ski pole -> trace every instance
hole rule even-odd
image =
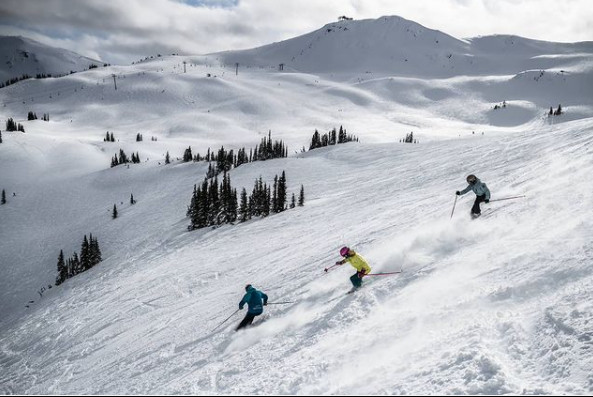
[[[455,198],[454,205],[452,210],[450,220],[452,217],[455,209],[457,198],[458,200],[458,195],[456,195]]]
[[[237,309],[237,310],[221,323],[215,328],[210,332],[214,332],[217,329],[227,321],[239,311],[241,309]]]
[[[491,200],[488,202],[493,202],[507,200],[522,198],[527,197],[524,195],[520,195],[522,196],[517,196],[509,197],[498,199]]]
[[[337,263],[333,265],[328,268],[325,268],[324,271],[327,272],[334,267],[341,265]]]
[[[275,305],[288,304],[292,304],[296,302],[268,302],[267,305]]]

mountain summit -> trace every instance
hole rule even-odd
[[[89,58],[68,50],[49,46],[28,38],[20,36],[0,36],[0,81],[3,82],[12,78],[18,78],[25,74],[33,77],[38,74],[44,74],[61,75],[88,69],[91,64],[99,66],[103,62]]]
[[[416,77],[450,77],[459,75],[496,74],[515,74],[527,68],[538,67],[532,58],[549,54],[582,52],[589,54],[593,51],[593,44],[589,42],[579,43],[555,43],[538,41],[515,36],[490,36],[468,39],[458,39],[440,31],[427,28],[415,22],[396,16],[386,16],[375,19],[357,20],[345,20],[328,24],[313,32],[283,41],[248,50],[223,52],[216,55],[229,64],[238,63],[244,65],[257,65],[267,67],[283,65],[284,69],[308,73],[385,73],[393,75]]]

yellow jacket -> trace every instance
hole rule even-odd
[[[364,271],[365,274],[369,274],[371,272],[371,268],[366,261],[362,256],[356,253],[355,252],[354,256],[350,256],[344,259],[344,261],[348,262],[359,272]]]

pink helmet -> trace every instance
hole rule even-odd
[[[340,255],[344,257],[347,256],[347,255],[350,250],[348,247],[345,246],[340,249]]]

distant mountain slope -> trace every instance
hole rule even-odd
[[[49,74],[56,75],[67,74],[73,71],[80,71],[88,69],[91,64],[102,65],[101,61],[89,58],[68,50],[49,46],[27,38],[19,36],[0,36],[0,82],[27,74],[34,77],[37,74]]]
[[[461,75],[492,74],[515,74],[527,69],[542,67],[546,68],[566,64],[566,57],[555,57],[551,60],[537,58],[545,55],[572,54],[580,58],[590,58],[593,53],[593,42],[571,43],[555,43],[528,39],[516,36],[497,35],[461,40],[397,16],[386,16],[381,18],[355,21],[350,20],[331,23],[314,32],[280,42],[248,50],[223,52],[215,54],[228,64],[240,63],[240,65],[274,67],[284,64],[284,70],[312,73],[355,73],[376,72],[403,76],[426,77],[449,77]]]

